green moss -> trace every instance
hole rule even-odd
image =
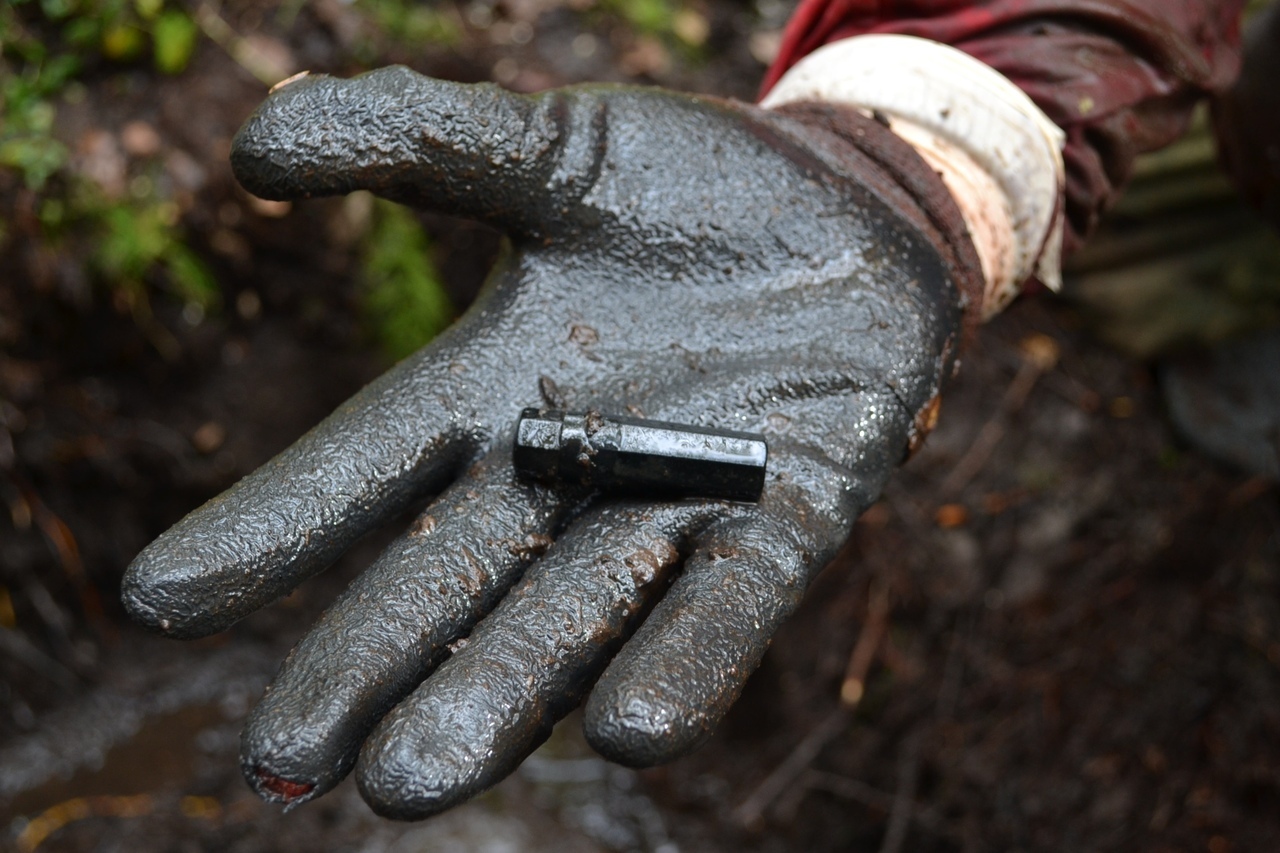
[[[147,306],[150,291],[157,288],[206,312],[216,309],[221,298],[214,276],[186,242],[175,204],[149,190],[132,198],[109,199],[92,183],[67,170],[68,148],[53,135],[58,103],[77,89],[76,77],[103,62],[140,61],[149,54],[159,70],[174,74],[184,69],[196,45],[198,28],[182,8],[162,0],[13,0],[0,7],[0,94],[4,101],[0,117],[0,167],[14,171],[34,194],[45,241],[55,246],[82,242],[92,246],[88,260],[97,281],[110,293],[125,297],[126,304]]]
[[[207,312],[216,309],[220,303],[220,292],[215,278],[198,256],[184,243],[175,204],[149,199],[139,201],[104,202],[90,211],[85,224],[96,235],[90,263],[98,276],[112,288],[140,296],[146,294],[148,283],[154,283],[187,303],[195,303]]]
[[[441,284],[430,254],[430,243],[420,224],[410,211],[400,206],[380,200],[375,203],[373,223],[365,241],[363,254],[365,282],[364,303],[365,312],[383,348],[390,357],[397,360],[408,355],[432,339],[454,319],[455,309]]]
[[[425,45],[455,45],[460,41],[461,33],[456,17],[449,11],[411,0],[357,0],[355,6],[371,22],[376,33],[372,39],[355,48],[364,61],[374,62],[388,44],[409,51]]]
[[[634,28],[645,33],[655,35],[666,35],[672,32],[678,6],[671,0],[605,0],[600,4],[605,8],[621,16]]]
[[[198,40],[199,30],[197,25],[184,11],[168,10],[158,15],[155,20],[152,31],[154,46],[154,58],[157,69],[166,74],[177,74],[184,71],[192,56]]]

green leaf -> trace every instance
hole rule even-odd
[[[102,22],[96,19],[87,17],[76,17],[67,22],[63,30],[63,35],[70,44],[83,48],[91,46],[100,42],[102,38]]]
[[[75,10],[76,0],[41,0],[41,10],[48,19],[53,20],[60,20],[67,17]]]
[[[96,266],[110,283],[141,279],[154,265],[167,259],[178,241],[172,204],[155,204],[134,206],[126,202],[113,202],[97,213],[101,231],[94,258]]]
[[[134,6],[139,16],[145,20],[151,20],[155,18],[163,8],[165,0],[134,0]]]
[[[160,71],[167,74],[177,74],[184,70],[189,62],[196,46],[199,32],[198,26],[184,11],[170,10],[160,15],[154,23],[152,35],[154,44],[155,64]]]
[[[657,35],[666,34],[672,31],[676,8],[671,0],[607,0],[601,5],[622,16],[636,29],[646,33]]]
[[[145,46],[144,34],[137,27],[123,23],[116,23],[106,28],[103,32],[101,38],[101,52],[108,59],[116,61],[129,61],[140,55]]]
[[[66,85],[79,72],[81,65],[81,60],[76,56],[68,54],[63,54],[51,58],[42,68],[40,74],[40,90],[47,95],[52,95],[62,90]]]
[[[55,140],[40,136],[30,136],[0,140],[0,167],[6,167],[21,173],[25,184],[29,189],[40,190],[49,178],[63,166],[67,158],[67,150],[63,145]]]
[[[357,0],[357,6],[374,20],[380,29],[397,42],[407,46],[426,44],[457,44],[461,34],[452,17],[446,12],[431,8],[430,4],[420,4],[415,0]]]
[[[45,135],[50,132],[56,117],[56,108],[46,101],[36,101],[31,103],[22,113],[18,120],[13,123],[33,134]]]

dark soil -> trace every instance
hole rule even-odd
[[[0,655],[0,830],[11,845],[43,838],[40,850],[993,850],[1280,850],[1280,493],[1273,485],[1217,467],[1173,439],[1149,370],[1093,343],[1070,308],[1044,298],[1025,300],[981,332],[944,399],[942,425],[862,521],[841,558],[820,577],[800,614],[786,626],[724,727],[700,753],[667,767],[636,773],[593,759],[571,719],[512,779],[476,802],[421,825],[399,825],[371,816],[350,784],[288,815],[257,801],[240,779],[235,757],[239,724],[278,661],[323,606],[390,534],[372,535],[322,578],[223,635],[187,645],[154,638],[129,625],[116,601],[120,574],[134,553],[178,518],[272,456],[386,366],[362,317],[351,210],[338,200],[265,208],[235,187],[226,160],[230,137],[266,89],[214,44],[203,42],[188,72],[170,79],[138,68],[103,67],[87,81],[87,98],[59,109],[59,134],[75,149],[144,121],[162,140],[158,152],[124,159],[125,178],[158,170],[170,180],[191,244],[218,275],[224,309],[201,318],[158,291],[147,323],[84,273],[86,247],[45,243],[27,190],[0,174],[0,206],[9,234],[0,261]],[[373,38],[378,59],[461,80],[490,79],[525,90],[591,79],[644,82],[750,98],[763,69],[759,59],[789,4],[705,2],[706,45],[698,52],[643,38],[588,3],[529,0],[459,6],[464,38],[455,48],[406,48],[370,32],[358,9],[329,0],[304,5],[288,27],[272,7],[241,0],[222,6],[226,20],[299,68],[354,74],[356,48]],[[491,231],[442,217],[422,217],[457,303],[473,296],[498,245]],[[857,708],[840,706],[841,686],[858,642],[872,654]]]

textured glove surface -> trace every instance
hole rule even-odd
[[[812,577],[834,554],[931,413],[960,322],[959,294],[935,245],[874,162],[806,116],[651,90],[588,86],[529,96],[432,80],[400,67],[346,80],[312,75],[274,92],[237,135],[232,158],[238,179],[255,194],[283,200],[368,189],[398,201],[483,219],[505,229],[511,240],[477,303],[445,334],[371,384],[279,456],[177,524],[141,553],[125,575],[124,602],[136,619],[174,637],[207,636],[290,591],[364,533],[427,493],[441,495],[337,601],[291,654],[246,726],[242,749],[243,772],[263,796],[292,803],[318,796],[356,767],[362,793],[379,814],[423,818],[474,795],[507,775],[592,688],[584,722],[588,739],[607,758],[638,766],[669,760],[694,748],[722,717]],[[522,407],[548,405],[766,433],[770,443],[768,482],[761,502],[605,500],[524,483],[511,469],[512,429]]]

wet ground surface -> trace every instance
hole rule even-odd
[[[181,78],[112,73],[58,118],[72,145],[145,121],[163,142],[147,163],[124,157],[124,172],[157,165],[176,181],[191,243],[217,272],[224,310],[193,318],[177,300],[154,299],[156,327],[147,329],[81,275],[82,248],[45,246],[34,228],[5,245],[0,300],[0,413],[13,450],[0,456],[0,828],[6,847],[47,850],[695,851],[740,850],[1270,850],[1280,846],[1280,498],[1275,485],[1223,468],[1183,446],[1167,423],[1152,371],[1093,343],[1069,306],[1026,300],[982,332],[944,398],[941,426],[858,525],[852,541],[784,629],[724,727],[700,753],[664,768],[635,772],[593,758],[572,717],[514,777],[475,802],[419,825],[374,818],[350,784],[289,814],[257,801],[235,766],[240,723],[282,656],[331,597],[374,555],[390,530],[361,543],[334,569],[223,635],[194,643],[163,642],[128,625],[114,600],[123,565],[168,524],[274,454],[386,366],[360,322],[351,206],[335,200],[282,209],[257,205],[234,188],[224,156],[230,135],[265,88],[209,43]],[[530,2],[463,7],[465,41],[453,51],[384,50],[378,61],[409,60],[423,71],[532,89],[582,79],[628,79],[749,97],[784,6],[714,3],[699,8],[707,28],[701,61],[560,3]],[[348,50],[357,22],[343,4],[308,3],[291,29],[246,2],[225,7],[232,25],[260,30],[296,66],[357,71]],[[473,292],[497,244],[490,232],[431,216],[438,262],[461,303]],[[9,225],[23,230],[23,191],[7,184],[0,193]]]

